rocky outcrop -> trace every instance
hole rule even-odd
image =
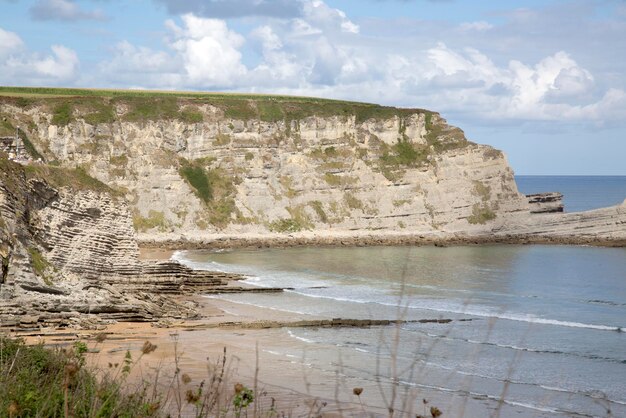
[[[127,205],[121,197],[113,195],[103,184],[79,182],[89,179],[79,172],[36,165],[25,167],[0,157],[0,253],[2,268],[0,280],[0,327],[36,327],[44,325],[69,325],[88,322],[97,317],[98,321],[117,320],[152,321],[165,317],[185,318],[196,315],[195,306],[177,302],[168,295],[226,286],[236,276],[209,272],[198,272],[174,262],[153,263],[139,260],[137,242]],[[54,185],[59,181],[66,182],[66,186]]]
[[[626,201],[620,205],[582,212],[542,214],[532,215],[530,219],[521,218],[513,221],[497,231],[493,234],[498,237],[508,237],[515,240],[534,242],[558,242],[588,244],[626,245]]]
[[[528,199],[530,209],[530,213],[544,213],[563,212],[564,208],[563,201],[562,203],[563,195],[558,192],[550,192],[546,193],[525,195]]]

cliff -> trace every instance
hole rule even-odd
[[[95,97],[0,98],[0,112],[11,127],[19,124],[25,137],[47,160],[65,167],[81,167],[96,178],[124,194],[133,214],[134,224],[142,239],[199,239],[217,234],[254,234],[340,231],[365,231],[444,234],[491,231],[504,225],[510,217],[529,212],[527,199],[517,191],[513,175],[503,154],[491,147],[469,142],[460,129],[449,126],[437,113],[419,109],[400,109],[357,103],[313,99],[263,96],[177,95],[160,94],[131,96],[103,92]]]
[[[138,259],[138,246],[128,207],[123,198],[104,185],[81,171],[58,168],[36,164],[25,166],[8,161],[5,156],[0,155],[0,259],[2,267],[0,278],[0,328],[35,328],[45,325],[74,325],[91,326],[109,320],[155,321],[164,318],[185,318],[197,315],[193,305],[179,303],[160,294],[183,293],[194,289],[219,288],[235,277],[219,273],[195,272],[179,264],[169,262],[159,263],[143,262]]]

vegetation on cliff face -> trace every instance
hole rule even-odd
[[[73,169],[52,166],[41,164],[31,164],[24,166],[24,171],[28,178],[36,178],[44,180],[54,187],[59,188],[70,188],[76,190],[89,190],[97,192],[102,192],[109,193],[114,196],[119,196],[119,192],[114,190],[104,183],[90,176],[84,167],[80,167]]]
[[[137,212],[133,213],[133,225],[136,231],[143,232],[156,228],[160,232],[164,232],[168,229],[168,224],[166,220],[163,212],[153,210],[149,210],[148,217],[143,217]]]
[[[203,201],[207,208],[208,221],[219,228],[223,228],[232,220],[232,216],[236,209],[234,199],[236,178],[228,173],[223,169],[219,167],[211,167],[212,159],[205,158],[189,161],[183,158],[180,158],[179,174],[184,178],[191,187],[196,195]]]
[[[50,266],[50,264],[46,258],[40,253],[38,249],[32,247],[28,249],[31,259],[31,264],[35,273],[43,279],[46,284],[51,285],[51,279],[47,276],[46,271]]]
[[[472,209],[472,213],[467,219],[470,224],[484,224],[496,218],[496,215],[490,207],[486,203],[480,204],[477,203],[473,205]]]

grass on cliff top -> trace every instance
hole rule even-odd
[[[70,109],[63,108],[69,98],[73,102],[78,101],[83,104],[91,101],[95,103],[104,99],[129,105],[130,111],[124,116],[124,120],[137,121],[168,119],[178,119],[189,122],[198,122],[202,120],[201,115],[192,111],[180,111],[179,106],[180,102],[195,104],[210,104],[221,109],[227,118],[246,120],[255,119],[271,122],[283,120],[288,122],[312,116],[333,116],[356,117],[357,123],[370,119],[386,119],[396,116],[401,117],[416,113],[433,113],[422,109],[406,109],[359,102],[307,97],[261,94],[175,91],[56,88],[34,87],[16,87],[0,86],[0,100],[7,101],[21,107],[28,107],[42,102],[57,104],[54,115],[62,125],[67,124],[72,113]],[[107,121],[115,117],[110,111],[101,109],[97,114],[95,122],[102,117]]]

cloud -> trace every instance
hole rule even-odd
[[[0,28],[0,59],[4,58],[11,53],[15,52],[23,47],[23,42],[19,36],[15,33],[6,31]]]
[[[495,26],[485,21],[477,21],[475,22],[466,22],[461,24],[459,28],[463,31],[486,31],[491,29]]]
[[[0,63],[0,84],[9,85],[54,85],[75,79],[78,73],[80,62],[76,52],[62,45],[51,45],[51,54],[43,54],[28,52],[25,48],[20,38],[15,34],[0,29],[0,45],[5,45],[2,41],[8,38],[12,40],[15,47],[11,50],[4,50],[5,56]]]
[[[77,4],[70,0],[38,0],[29,10],[31,17],[35,20],[45,21],[56,20],[69,22],[83,20],[105,20],[106,18],[103,12],[98,10],[92,11],[84,11]]]
[[[602,72],[607,60],[591,60],[577,49],[577,43],[562,42],[569,48],[559,48],[519,36],[524,33],[555,31],[554,20],[530,10],[516,10],[495,26],[482,21],[459,24],[401,19],[393,22],[372,19],[353,22],[342,10],[331,7],[321,0],[302,0],[300,14],[284,19],[251,18],[242,29],[234,30],[226,21],[188,13],[176,21],[166,21],[166,35],[162,48],[154,49],[123,42],[115,46],[111,60],[101,63],[101,72],[95,76],[117,87],[136,87],[269,92],[281,94],[310,95],[433,109],[457,119],[503,124],[509,123],[585,121],[591,124],[620,123],[626,116],[626,82],[618,72],[609,78]],[[621,46],[618,35],[626,31],[617,24],[594,26]],[[575,25],[563,27],[573,34]]]
[[[351,33],[358,33],[360,27],[347,18],[346,14],[341,10],[330,7],[324,2],[320,0],[303,1],[303,18],[310,24],[327,29],[339,28],[342,32]]]
[[[216,19],[205,19],[189,14],[183,16],[184,28],[178,28],[172,23],[170,24],[177,36],[171,44],[171,46],[182,60],[188,81],[193,85],[219,87],[231,87],[242,77],[246,75],[246,68],[241,62],[242,55],[239,49],[244,44],[244,37],[228,29],[225,21]]]
[[[283,18],[292,18],[300,15],[302,11],[301,2],[298,0],[155,0],[157,3],[164,4],[167,10],[171,14],[178,15],[191,13],[199,17],[218,18],[234,18],[248,16],[259,16]]]

